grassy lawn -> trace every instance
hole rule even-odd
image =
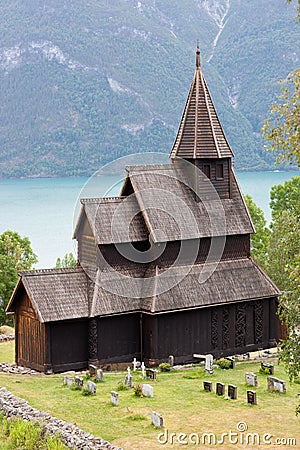
[[[27,376],[0,374],[0,386],[4,386],[15,394],[29,401],[32,406],[47,411],[55,416],[74,423],[79,427],[126,449],[182,448],[181,444],[164,445],[158,444],[157,437],[161,430],[156,430],[151,424],[151,412],[155,410],[163,415],[165,427],[169,433],[176,433],[175,443],[179,433],[197,433],[201,437],[204,432],[215,433],[220,440],[221,434],[231,431],[236,432],[238,422],[245,422],[250,433],[259,433],[262,437],[266,432],[273,435],[272,442],[277,438],[297,438],[297,445],[284,445],[285,448],[300,448],[300,417],[295,417],[295,408],[299,401],[300,385],[287,383],[287,395],[267,392],[267,376],[259,373],[259,362],[244,362],[236,365],[235,370],[222,370],[216,367],[214,375],[204,375],[201,368],[197,368],[169,373],[158,373],[156,382],[146,381],[154,387],[154,398],[136,398],[131,390],[119,391],[119,406],[115,407],[110,404],[110,390],[116,390],[118,381],[124,381],[126,372],[119,373],[109,372],[105,374],[105,381],[97,386],[97,396],[83,397],[79,391],[73,391],[62,385],[62,375],[47,375]],[[238,386],[238,400],[228,400],[215,394],[203,391],[203,379],[213,381],[214,391],[216,380],[226,384],[231,383]],[[252,371],[258,375],[259,386],[256,388],[258,405],[253,406],[246,403],[245,371]],[[182,446],[188,448],[247,448],[244,444],[230,444],[227,439],[223,445],[215,446],[197,446],[193,444]],[[275,365],[275,376],[287,381],[287,377],[282,366]],[[140,373],[132,373],[134,384],[143,382]],[[279,445],[259,445],[260,449],[280,448]],[[2,360],[4,354],[11,354],[7,348],[4,351],[0,344],[0,356]],[[249,448],[259,448],[253,445]],[[241,431],[238,436],[244,435]]]
[[[8,341],[10,342],[4,342],[0,343],[0,362],[10,362],[10,363],[14,362],[15,357],[14,352],[14,342],[12,341]]]

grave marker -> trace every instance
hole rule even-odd
[[[73,379],[67,376],[65,378],[65,382],[68,387],[70,388],[73,384]]]
[[[261,368],[262,370],[267,372],[271,375],[275,374],[274,373],[274,365],[271,363],[269,363],[261,362]]]
[[[228,397],[231,399],[237,399],[237,386],[229,384],[228,387]]]
[[[146,378],[148,378],[152,380],[155,380],[156,382],[156,371],[152,369],[146,369]]]
[[[268,382],[268,391],[277,391],[281,393],[286,393],[286,382],[277,378],[269,376],[268,376],[267,380]]]
[[[135,357],[133,360],[133,364],[132,362],[133,366],[133,371],[136,371],[137,367],[137,361]]]
[[[257,405],[257,400],[256,391],[251,390],[247,390],[247,402],[248,404]]]
[[[124,381],[124,385],[130,388],[132,388],[133,383],[132,382],[132,378],[131,374],[128,374],[127,372],[127,374]]]
[[[97,387],[95,383],[91,381],[87,381],[87,388],[92,395],[96,395],[96,391]]]
[[[225,394],[225,384],[218,382],[216,384],[216,394],[219,396],[224,396]]]
[[[209,381],[203,381],[203,386],[205,391],[210,392],[214,391],[213,390],[213,383]]]
[[[162,428],[163,428],[163,420],[162,415],[154,411],[152,411],[152,423],[155,427]]]
[[[76,387],[80,389],[81,391],[83,388],[83,384],[84,382],[83,378],[77,376],[76,375],[74,379],[75,381]]]
[[[89,372],[91,377],[96,375],[97,367],[95,365],[91,364],[89,366]]]
[[[118,398],[118,393],[114,391],[111,391],[111,402],[114,406],[118,406],[119,399]]]
[[[143,361],[141,364],[142,375],[144,379],[145,376],[145,365]]]
[[[142,394],[143,396],[154,397],[154,390],[152,386],[148,384],[143,384],[142,387]]]
[[[101,369],[97,369],[96,372],[96,378],[98,382],[102,382],[104,381],[103,378],[103,370]]]
[[[252,372],[246,372],[245,374],[246,384],[256,387],[258,386],[258,382],[257,375],[256,375]]]
[[[229,368],[232,369],[236,368],[235,367],[235,361],[234,357],[230,356],[229,357],[225,357],[226,360],[230,361],[231,364]]]
[[[208,374],[212,374],[214,373],[213,368],[213,355],[209,354],[205,356],[205,372],[210,373]]]
[[[169,363],[171,368],[174,366],[174,356],[173,355],[169,355],[168,360]]]

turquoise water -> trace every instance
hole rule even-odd
[[[18,231],[21,235],[29,237],[33,248],[38,255],[39,263],[35,266],[41,268],[53,267],[57,258],[72,250],[76,254],[75,244],[72,240],[72,234],[79,208],[78,203],[79,197],[102,197],[112,185],[118,182],[118,177],[106,176],[92,179],[82,191],[87,179],[83,178],[52,178],[20,179],[12,180],[0,179],[0,203],[1,207],[0,224],[0,233],[8,229]],[[251,195],[258,206],[262,208],[268,220],[270,220],[269,199],[270,188],[275,184],[280,184],[294,176],[299,175],[299,172],[243,172],[237,174],[243,193]],[[120,182],[110,191],[110,195],[118,195],[120,188]]]

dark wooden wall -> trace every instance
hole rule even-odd
[[[77,233],[78,249],[78,258],[84,268],[90,268],[92,269],[96,267],[96,245],[94,237],[92,231],[85,214],[84,215]]]
[[[276,307],[276,299],[265,299],[257,301],[238,303],[191,311],[187,311],[157,315],[157,316],[144,315],[143,322],[143,354],[147,362],[158,363],[166,360],[170,354],[174,355],[179,363],[193,361],[192,353],[212,353],[217,357],[257,350],[259,348],[267,348],[278,342],[280,335],[279,319],[273,314]]]
[[[87,368],[88,362],[88,320],[67,320],[69,321],[55,322],[47,324],[48,329],[47,332],[51,341],[50,353],[51,367],[54,372],[61,372],[67,370],[78,370]]]
[[[23,286],[19,290],[19,299],[15,317],[16,351],[16,360],[17,364],[31,368],[40,371],[44,371],[45,366],[46,342],[46,338],[45,325],[39,321],[39,319]]]
[[[140,314],[127,314],[127,315],[107,317],[98,318],[98,359],[101,365],[102,364],[118,362],[128,362],[132,361],[134,357],[139,358],[140,356]]]
[[[221,199],[230,198],[231,194],[230,189],[230,178],[231,160],[228,158],[221,159],[199,159],[195,161],[196,166],[208,177],[207,170],[207,166],[209,167],[210,177],[211,182],[218,194]],[[203,181],[200,180],[198,188],[200,193],[200,197],[201,199],[211,192],[210,188],[208,186],[208,180],[204,179]],[[223,178],[218,178],[217,173],[217,164],[223,164]]]

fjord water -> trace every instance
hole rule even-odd
[[[76,255],[76,247],[72,237],[75,223],[80,208],[79,197],[101,197],[109,191],[108,195],[119,195],[122,180],[115,176],[103,176],[91,179],[87,184],[88,178],[42,178],[20,179],[0,179],[0,203],[1,207],[0,220],[0,233],[8,229],[19,232],[23,236],[28,236],[37,255],[39,261],[36,267],[41,268],[54,267],[57,257],[62,257],[65,253],[73,251]],[[270,220],[269,195],[271,186],[283,183],[294,176],[299,176],[299,172],[241,172],[237,175],[243,194],[251,194],[256,204],[262,208],[268,221]]]

